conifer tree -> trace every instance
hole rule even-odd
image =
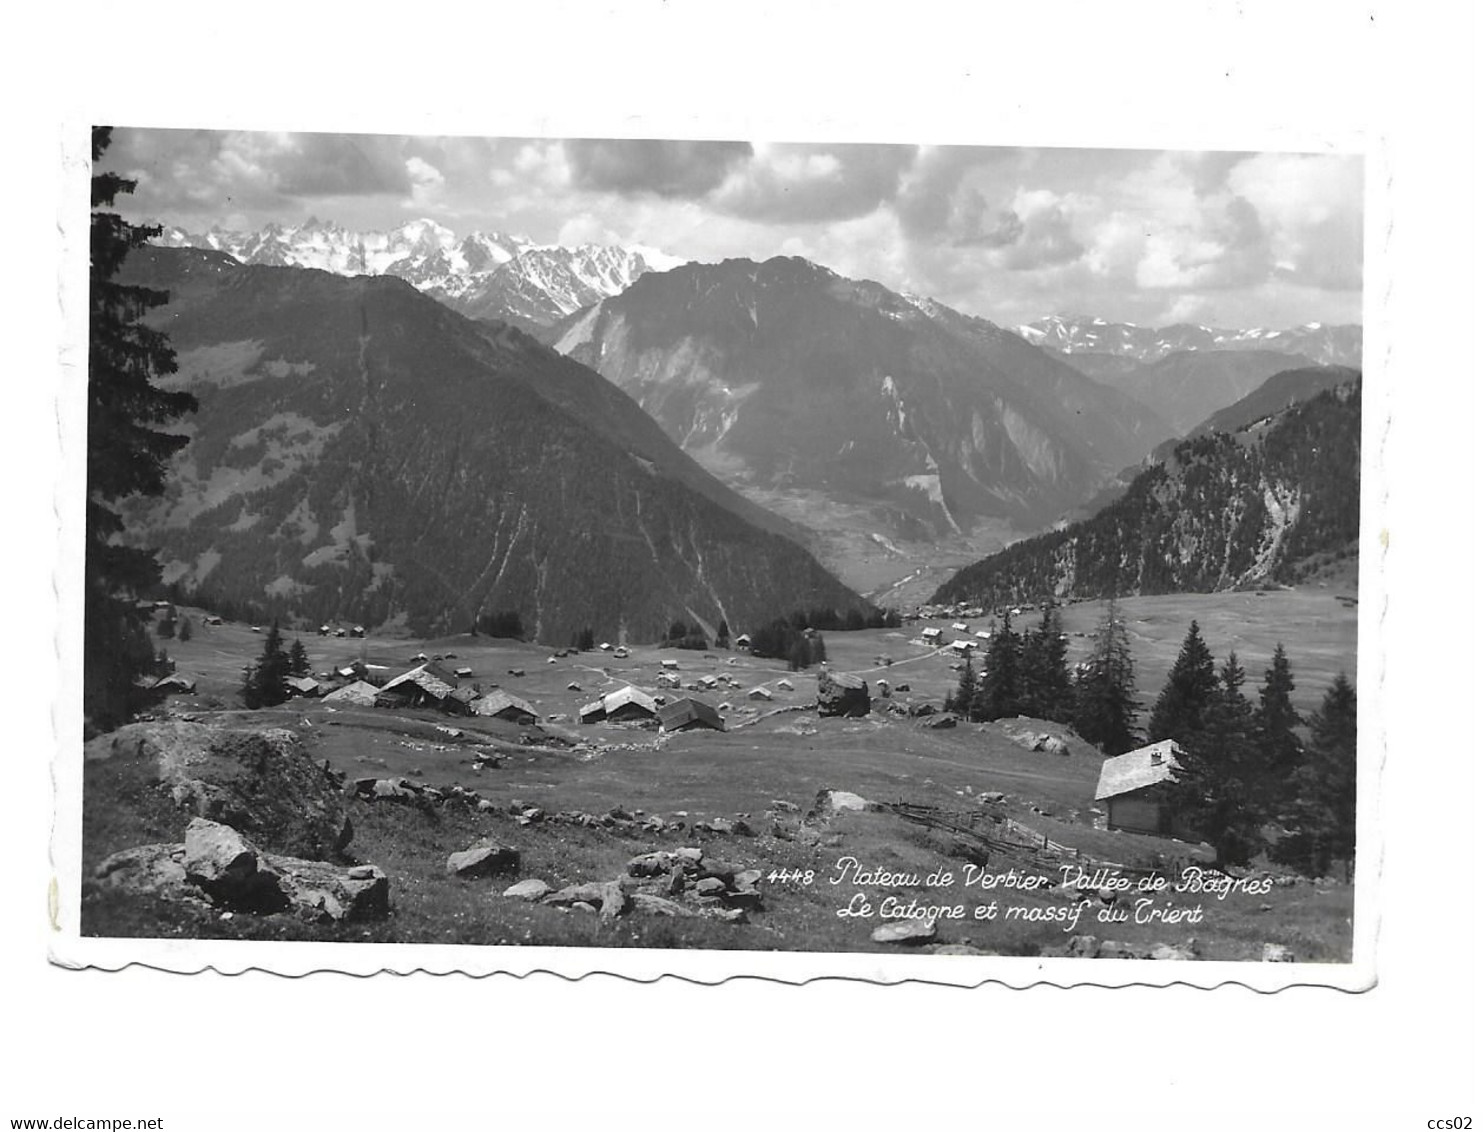
[[[1072,712],[1070,675],[1066,665],[1066,643],[1062,638],[1060,618],[1053,606],[1048,604],[1043,608],[1041,621],[1035,630],[1026,633],[1021,652],[1021,709],[1023,713],[1039,718],[1060,722],[1068,720]]]
[[[310,675],[310,665],[305,647],[300,639],[296,637],[289,651],[288,658],[288,668],[289,674],[295,677],[302,677]]]
[[[1327,876],[1335,863],[1344,864],[1346,879],[1352,879],[1357,815],[1357,696],[1346,676],[1341,673],[1327,690],[1320,709],[1308,718],[1311,740],[1290,780],[1288,797],[1277,818],[1285,831],[1273,854],[1279,860],[1298,867],[1311,876]]]
[[[1139,706],[1135,697],[1134,667],[1125,627],[1115,598],[1109,601],[1106,613],[1094,636],[1091,657],[1078,668],[1074,686],[1073,727],[1082,738],[1098,747],[1107,755],[1121,754],[1132,748],[1135,742],[1134,719]]]
[[[1283,646],[1280,642],[1274,651],[1270,668],[1266,670],[1260,691],[1257,718],[1257,741],[1262,753],[1263,767],[1263,797],[1270,811],[1277,803],[1298,767],[1302,754],[1302,747],[1296,730],[1301,720],[1290,700],[1295,681]]]
[[[290,674],[290,659],[282,644],[282,637],[276,620],[272,625],[265,641],[263,650],[256,664],[245,670],[242,694],[245,705],[250,708],[273,706],[287,700],[286,681]]]
[[[115,278],[127,255],[161,230],[130,224],[109,210],[119,194],[132,192],[136,183],[112,173],[95,172],[91,180],[90,281],[84,617],[84,712],[94,727],[108,728],[122,721],[141,703],[134,678],[149,669],[153,659],[145,618],[137,608],[138,596],[160,582],[160,568],[153,552],[117,543],[124,525],[116,505],[128,496],[161,494],[167,462],[189,439],[157,430],[197,406],[190,393],[160,391],[153,380],[176,371],[175,355],[165,334],[144,324],[144,314],[168,300],[164,292],[118,283]],[[99,127],[92,130],[92,157],[95,169],[111,141],[111,128]]]
[[[945,705],[945,710],[970,718],[978,688],[978,679],[972,655],[965,656],[963,667],[960,672],[956,692],[950,697]]]
[[[730,648],[730,635],[728,623],[725,618],[721,618],[717,628],[715,642],[716,647],[722,649]]]
[[[1260,774],[1260,752],[1255,740],[1256,716],[1242,689],[1246,675],[1233,651],[1221,669],[1215,691],[1203,711],[1204,726],[1177,738],[1182,752],[1173,798],[1181,818],[1215,848],[1217,869],[1230,864],[1246,864],[1259,848],[1262,817],[1255,790]]]
[[[1192,620],[1180,651],[1153,709],[1149,724],[1149,737],[1156,742],[1170,737],[1183,745],[1204,726],[1205,714],[1219,687],[1212,657],[1200,634],[1197,622]]]
[[[971,718],[982,721],[990,721],[1018,714],[1020,709],[1020,690],[1019,665],[1020,639],[1013,629],[1007,610],[1001,624],[989,644],[985,661],[985,668],[972,707]]]

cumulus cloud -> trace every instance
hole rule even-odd
[[[1139,323],[1190,318],[1236,326],[1358,318],[1362,269],[1362,161],[1337,155],[1125,151],[901,145],[402,137],[119,129],[106,166],[140,181],[138,191],[120,205],[134,217],[196,227],[298,222],[311,213],[362,229],[394,227],[410,212],[430,214],[455,227],[523,234],[540,242],[641,243],[692,259],[802,255],[845,274],[932,296],[969,312],[1012,324],[1056,310],[1079,310]]]
[[[703,196],[720,185],[733,164],[750,156],[753,148],[746,142],[733,142],[587,139],[565,141],[564,151],[571,168],[574,186],[592,192],[613,192],[626,195],[654,194],[661,197],[690,198]]]
[[[853,144],[825,146],[776,145],[758,147],[749,160],[737,163],[709,201],[720,212],[749,219],[787,224],[848,219],[868,214],[896,195],[902,173],[909,167],[915,155],[915,146]]]

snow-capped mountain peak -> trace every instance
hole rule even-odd
[[[416,218],[387,231],[358,231],[312,217],[299,225],[268,224],[256,232],[232,232],[215,227],[199,235],[177,226],[165,228],[155,242],[165,246],[190,246],[226,252],[245,263],[316,268],[343,275],[367,274],[396,276],[471,317],[493,318],[525,324],[549,325],[583,306],[620,292],[646,271],[669,270],[685,261],[649,247],[537,245],[521,235],[476,231],[462,237],[430,218]]]

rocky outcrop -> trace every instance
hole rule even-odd
[[[262,914],[289,912],[312,922],[360,921],[383,917],[390,913],[389,882],[384,872],[372,864],[342,868],[320,861],[266,853],[235,829],[206,819],[194,818],[187,829],[185,843],[142,846],[116,853],[103,860],[94,871],[95,880],[106,886],[229,911]]]
[[[857,717],[867,715],[870,709],[870,694],[862,678],[852,674],[836,673],[826,669],[818,674],[817,710],[821,717],[834,716]]]
[[[204,819],[232,827],[271,851],[322,860],[345,849],[353,834],[341,794],[340,780],[308,755],[294,732],[281,728],[219,728],[193,722],[159,721],[131,724],[90,741],[83,750],[85,759],[127,758],[148,760],[176,805]]]
[[[446,872],[467,879],[474,879],[519,871],[520,855],[518,851],[509,847],[495,844],[487,840],[481,840],[463,851],[451,854],[446,861]]]

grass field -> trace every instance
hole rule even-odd
[[[822,884],[768,886],[765,910],[743,926],[700,920],[598,920],[499,898],[496,890],[446,877],[442,861],[482,835],[521,849],[524,874],[558,884],[613,878],[632,855],[685,843],[694,834],[638,837],[568,825],[519,826],[505,810],[515,799],[547,810],[602,813],[615,806],[687,822],[744,815],[762,837],[713,836],[709,852],[755,867],[813,869],[821,878],[844,853],[897,872],[962,866],[961,846],[892,814],[840,814],[821,845],[770,836],[771,812],[808,807],[820,789],[852,791],[872,800],[932,806],[945,815],[982,813],[980,793],[1003,793],[993,813],[1090,859],[1167,870],[1205,857],[1203,847],[1100,829],[1092,797],[1102,759],[1073,736],[1068,757],[1034,752],[1014,741],[1008,721],[929,731],[910,719],[878,712],[854,720],[816,717],[812,673],[793,674],[794,692],[775,687],[787,671],[780,663],[721,650],[710,653],[635,647],[625,659],[597,650],[550,660],[550,648],[470,636],[426,641],[303,637],[315,672],[358,659],[402,672],[417,653],[454,655],[484,687],[499,685],[532,702],[543,719],[532,727],[418,711],[342,707],[304,699],[259,712],[241,711],[236,694],[243,668],[261,650],[263,635],[240,625],[205,626],[193,610],[194,639],[166,643],[181,672],[198,679],[197,695],[172,698],[170,710],[224,722],[291,726],[314,755],[353,778],[402,776],[433,785],[463,784],[500,805],[499,813],[431,812],[352,800],[356,857],[379,864],[391,877],[396,916],[380,925],[311,928],[295,923],[202,920],[191,912],[130,904],[114,893],[90,892],[84,921],[101,934],[267,935],[286,932],[311,938],[870,950],[869,921],[853,922],[835,914],[854,890]],[[1312,709],[1335,672],[1354,673],[1357,612],[1330,588],[1130,599],[1122,602],[1145,704],[1151,704],[1192,617],[1198,619],[1212,652],[1239,651],[1254,695],[1273,645],[1282,640],[1293,662],[1300,710]],[[1088,925],[1078,930],[1133,943],[1177,943],[1196,936],[1204,958],[1256,958],[1263,942],[1285,943],[1301,958],[1339,960],[1349,954],[1351,888],[1303,885],[1205,903],[1209,917],[1200,925]],[[741,688],[704,693],[712,702],[729,701],[728,731],[664,735],[630,725],[576,723],[577,707],[628,682],[651,689],[662,659],[676,660],[685,683],[704,675],[731,677]],[[85,790],[85,865],[142,841],[177,839],[185,821],[119,765],[88,766]],[[914,644],[919,626],[826,635],[831,667],[911,686],[897,698],[938,702],[956,685],[951,656]],[[1068,939],[1058,924],[943,922],[938,941],[1028,955]],[[1103,606],[1087,602],[1062,609],[1073,663],[1084,654]],[[763,681],[774,688],[772,702],[751,703],[744,693]],[[1065,900],[1036,893],[1024,897],[1025,906],[1049,906]],[[919,886],[903,885],[901,897],[934,895]]]

